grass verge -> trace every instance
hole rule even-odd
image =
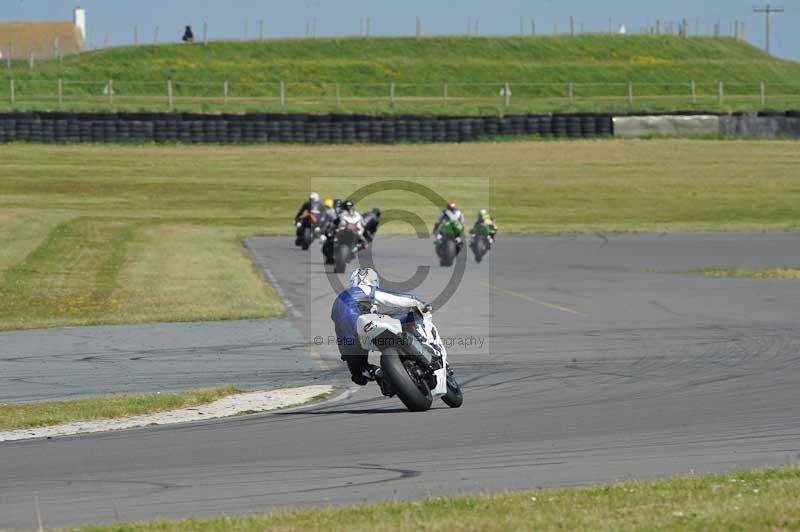
[[[81,532],[193,532],[287,530],[328,531],[332,530],[365,531],[421,530],[430,531],[589,530],[796,530],[800,525],[800,469],[792,468],[686,477],[646,482],[639,482],[590,487],[459,498],[438,498],[416,503],[381,504],[349,508],[278,512],[260,516],[227,517],[204,520],[166,521],[83,527]]]
[[[380,146],[129,146],[85,145],[63,146],[20,144],[4,146],[0,168],[0,330],[100,324],[280,317],[286,313],[275,291],[265,283],[242,248],[241,239],[255,235],[291,235],[295,211],[313,184],[323,196],[343,197],[366,184],[389,179],[408,179],[433,187],[440,195],[459,202],[469,219],[485,204],[475,198],[486,198],[502,232],[733,231],[800,231],[800,151],[786,141],[609,140]],[[372,197],[358,208],[395,209],[409,200],[400,193],[386,192]],[[386,223],[379,235],[411,234],[406,223]],[[414,208],[429,224],[437,218],[439,206],[425,205]],[[314,246],[311,257],[322,257]]]
[[[767,280],[800,280],[800,267],[779,267],[775,268],[756,269],[748,268],[736,268],[732,269],[716,268],[706,268],[692,272],[701,275],[711,277],[747,278]]]
[[[232,386],[226,386],[217,388],[171,393],[162,393],[132,396],[117,396],[90,398],[74,400],[24,404],[0,404],[0,430],[8,430],[27,429],[50,426],[73,422],[128,417],[190,407],[206,404],[242,391]]]

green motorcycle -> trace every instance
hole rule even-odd
[[[472,236],[470,244],[474,254],[476,262],[480,263],[482,259],[490,249],[496,233],[496,228],[487,224],[481,223],[476,229]]]
[[[440,266],[448,267],[452,265],[462,246],[462,240],[461,235],[464,227],[456,221],[449,221],[441,226],[436,236],[435,246],[436,252],[440,260]]]

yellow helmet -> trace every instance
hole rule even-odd
[[[334,200],[330,198],[326,198],[323,203],[325,207],[329,208],[333,208],[334,204]]]

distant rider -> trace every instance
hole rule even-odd
[[[337,342],[342,360],[346,362],[353,382],[362,386],[373,380],[380,382],[381,373],[378,367],[368,362],[368,351],[363,349],[360,343],[357,328],[357,321],[360,314],[375,313],[386,314],[397,318],[404,323],[409,320],[409,312],[415,309],[421,313],[430,312],[430,306],[412,294],[389,291],[379,288],[380,280],[377,272],[370,268],[359,268],[352,273],[350,279],[351,287],[340,293],[334,302],[331,313],[331,318],[334,322]]]
[[[308,200],[301,206],[296,215],[295,220],[295,224],[297,227],[296,245],[301,245],[301,220],[306,213],[312,214],[317,221],[318,224],[322,214],[322,207],[319,194],[315,192],[311,192],[308,197]]]
[[[433,233],[434,239],[438,236],[440,229],[446,224],[450,222],[456,222],[459,228],[459,233],[457,236],[459,239],[457,251],[460,251],[463,242],[464,220],[463,214],[455,202],[450,201],[437,222],[434,227]]]
[[[491,229],[488,233],[487,237],[488,237],[490,243],[494,243],[498,229],[498,227],[489,214],[488,210],[484,208],[479,210],[477,219],[471,230],[471,237],[474,238],[477,233],[480,226],[485,226]]]
[[[333,240],[337,230],[353,225],[357,236],[360,248],[364,248],[364,234],[365,230],[364,221],[361,215],[355,210],[353,202],[349,200],[337,200],[334,201],[334,209],[336,212],[336,218],[329,224],[325,227],[325,238],[321,238],[322,250],[326,264],[334,264],[334,251]]]
[[[364,247],[368,246],[373,240],[378,228],[380,221],[381,211],[377,208],[373,208],[372,210],[363,215],[363,219],[365,228],[364,233],[364,238],[366,242]]]

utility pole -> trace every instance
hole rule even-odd
[[[768,55],[770,53],[771,31],[771,15],[774,13],[779,13],[784,12],[784,8],[780,8],[772,7],[769,3],[765,7],[761,8],[754,8],[754,13],[765,13],[766,31],[766,40],[765,49]]]

